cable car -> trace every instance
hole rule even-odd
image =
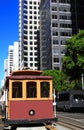
[[[18,71],[13,71],[11,75],[7,77],[6,81],[5,82],[5,90],[7,91],[7,95],[6,95],[7,100],[5,104],[5,117],[4,122],[5,124],[4,129],[12,129],[14,125],[15,126],[22,126],[34,124],[49,123],[54,122],[52,121],[57,121],[57,119],[58,118],[54,117],[53,108],[53,99],[52,92],[53,94],[52,77],[50,76],[42,76],[42,71],[36,70],[16,70]]]

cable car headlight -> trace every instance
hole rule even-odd
[[[29,109],[29,114],[30,116],[34,116],[35,114],[35,112],[32,108],[30,111]]]
[[[75,99],[76,103],[78,103],[78,99]]]

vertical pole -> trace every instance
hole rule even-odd
[[[84,81],[83,74],[81,74],[81,79],[82,77],[81,81],[82,79],[82,90],[84,90]]]
[[[55,101],[56,97],[55,90],[54,88],[54,100],[53,104],[54,108],[54,117],[56,117],[56,99]]]

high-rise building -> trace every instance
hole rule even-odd
[[[70,0],[71,2],[71,12],[72,16],[71,14],[72,18],[72,32],[73,34],[77,34],[79,31],[79,30],[83,29],[84,31],[84,0]]]
[[[37,69],[38,67],[37,52],[38,37],[38,33],[37,33],[39,30],[39,6],[40,0],[19,0],[19,69],[29,68],[32,69]]]
[[[8,49],[8,75],[10,75],[13,68],[13,64],[14,54],[14,49],[12,45],[10,45]]]
[[[84,24],[84,15],[83,11],[84,7],[84,0],[19,0],[19,69],[27,68],[34,69],[39,69],[43,70],[48,69],[57,69],[61,70],[62,68],[62,59],[65,53],[65,48],[66,40],[72,37],[72,35],[78,33],[78,32],[80,29],[84,29],[83,22]],[[40,36],[40,40],[39,38]]]
[[[18,62],[19,53],[18,49],[19,51],[18,46],[18,42],[14,42],[14,44],[13,45],[9,45],[8,50],[8,58],[4,60],[4,80],[6,76],[10,75],[13,70],[18,70],[19,67],[18,66],[19,63]]]
[[[57,69],[61,70],[62,68],[62,59],[65,53],[65,48],[66,40],[70,38],[71,38],[72,34],[72,28],[71,11],[71,1],[69,0],[41,0],[40,9],[40,69],[44,70],[45,69]]]
[[[8,59],[5,59],[4,62],[4,80],[5,78],[6,77],[8,76]]]
[[[13,48],[14,50],[14,54],[13,52],[14,56],[12,57],[14,57],[13,62],[13,70],[18,70],[19,68],[19,47],[18,42],[14,42]]]

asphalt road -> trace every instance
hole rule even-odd
[[[79,120],[80,122],[84,122],[84,112],[80,113],[82,112],[57,112],[57,116],[61,116],[59,115],[71,118],[75,120]]]
[[[84,122],[84,113],[79,113],[71,112],[67,113],[69,112],[57,112],[57,115],[65,116],[68,117],[78,120],[82,122]],[[66,128],[58,125],[56,126],[56,130],[70,130]],[[1,119],[0,120],[0,130],[4,130],[2,125],[4,125]],[[28,128],[18,128],[15,130],[31,130]],[[34,128],[30,129],[33,130],[34,130]],[[41,129],[44,130],[44,128]],[[36,129],[35,128],[35,130],[36,130]]]

